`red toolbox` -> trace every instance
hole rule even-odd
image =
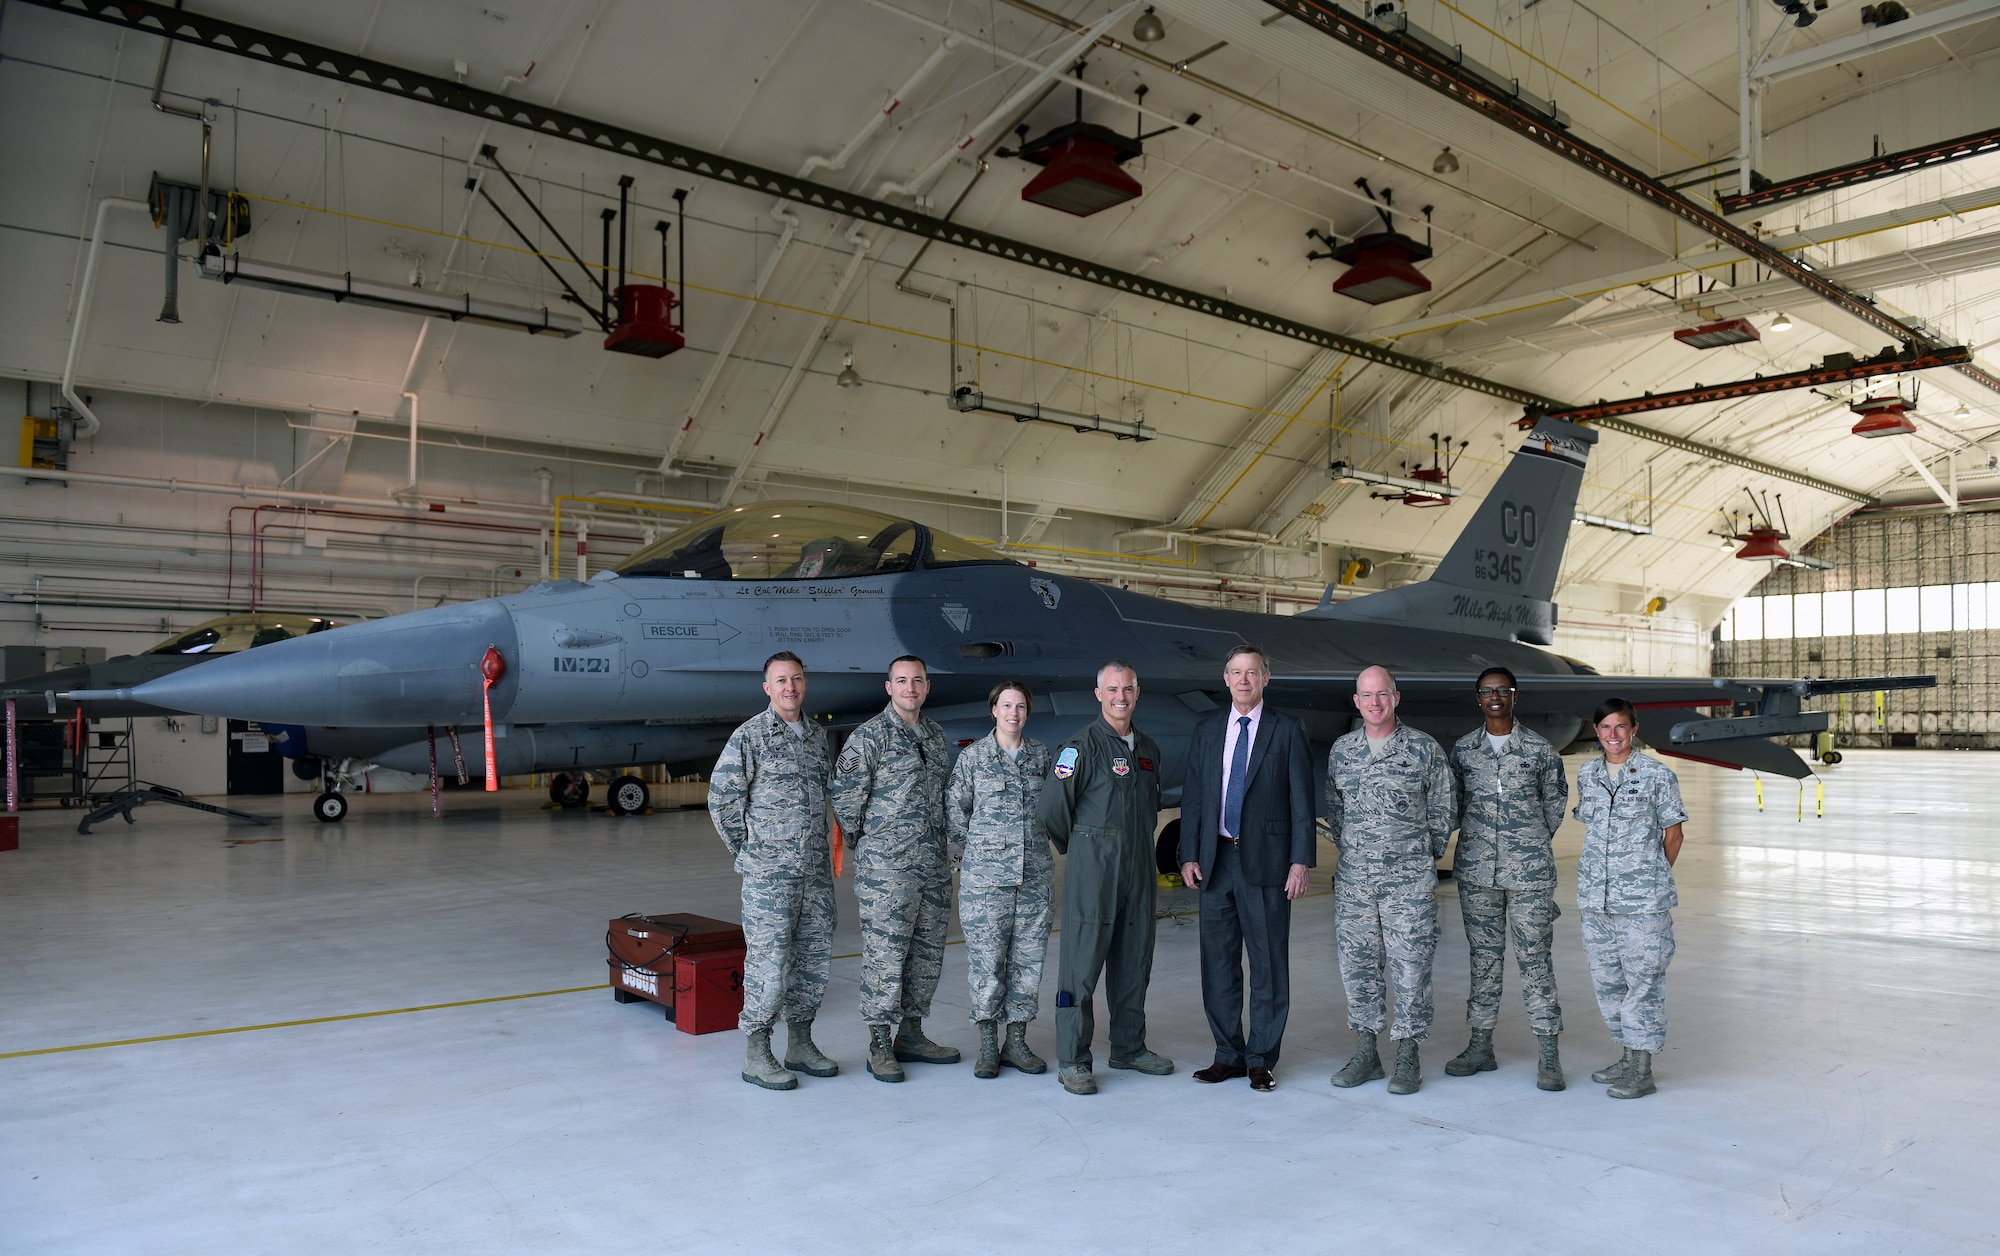
[[[606,938],[609,981],[615,1000],[623,1004],[643,1000],[662,1005],[666,1018],[692,1034],[733,1027],[741,1006],[741,968],[745,945],[741,925],[687,913],[650,915],[634,914],[609,921]],[[710,956],[719,957],[682,977],[678,967],[687,960]],[[724,1023],[712,1023],[719,1014],[713,1010],[726,1001],[724,995],[736,999]],[[691,1002],[692,1019],[678,1013],[677,998]],[[696,1021],[709,1027],[694,1028]]]
[[[675,955],[674,1002],[669,1014],[681,1031],[692,1034],[703,1034],[736,1028],[743,1004],[743,965],[746,951],[740,948]]]

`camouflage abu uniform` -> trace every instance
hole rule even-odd
[[[950,876],[946,859],[943,797],[950,769],[949,748],[941,726],[924,716],[915,727],[903,720],[892,703],[851,733],[837,762],[831,793],[835,814],[856,857],[855,888],[863,934],[863,970],[860,989],[861,1016],[870,1025],[893,1025],[905,1018],[927,1018],[940,974],[950,910]]]
[[[1511,931],[1533,1033],[1542,1036],[1561,1034],[1563,1026],[1551,961],[1553,923],[1561,912],[1555,902],[1556,872],[1551,843],[1568,803],[1568,785],[1561,758],[1547,740],[1517,721],[1501,752],[1496,753],[1483,725],[1454,744],[1450,757],[1458,792],[1458,842],[1453,867],[1470,954],[1469,1028],[1490,1030],[1495,1028],[1503,983],[1505,945]]]
[[[1612,1038],[1628,1049],[1653,1053],[1663,1050],[1666,1030],[1664,978],[1675,949],[1670,909],[1677,905],[1675,881],[1664,851],[1663,830],[1687,819],[1675,774],[1657,760],[1635,748],[1625,764],[1613,769],[1601,756],[1586,763],[1579,773],[1576,815],[1587,827],[1577,875],[1583,939],[1598,1003]]]
[[[821,1002],[829,974],[835,914],[827,804],[830,759],[825,730],[805,719],[791,725],[768,708],[735,729],[714,767],[709,790],[710,815],[742,878],[742,920],[745,934],[744,999],[738,1027],[747,1033],[768,1031],[781,1012],[789,1025],[812,1021]]]
[[[1017,761],[1009,757],[992,733],[961,752],[953,769],[945,801],[951,860],[959,868],[961,921],[966,943],[973,1021],[1029,1022],[1036,1016],[1042,971],[1053,910],[1053,853],[1034,812],[1051,762],[1045,745],[1024,737]]]
[[[1438,935],[1435,863],[1447,849],[1455,813],[1455,789],[1445,750],[1426,734],[1398,722],[1381,754],[1373,756],[1364,727],[1358,727],[1335,742],[1329,757],[1325,796],[1331,835],[1340,852],[1335,874],[1335,907],[1338,956],[1351,1027],[1360,1032],[1382,1033],[1387,1019],[1384,967],[1395,987],[1392,1038],[1420,1042],[1427,1038],[1433,1018],[1432,967]]]

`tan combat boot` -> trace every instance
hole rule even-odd
[[[897,1059],[893,1044],[893,1031],[888,1025],[871,1025],[869,1026],[870,1038],[867,1061],[867,1071],[879,1081],[894,1083],[905,1081],[905,1073]]]
[[[819,1050],[812,1038],[813,1019],[808,1018],[795,1021],[787,1020],[788,1041],[784,1067],[812,1076],[823,1078],[837,1076],[839,1069],[837,1063]]]
[[[975,1065],[974,1076],[980,1079],[996,1079],[1000,1070],[998,1024],[993,1020],[978,1021],[981,1042],[979,1055]]]
[[[1040,1074],[1046,1071],[1047,1064],[1030,1049],[1025,1036],[1026,1022],[1010,1022],[1007,1027],[1006,1039],[1000,1058],[1001,1063],[1027,1074]]]
[[[921,1017],[905,1017],[895,1035],[893,1046],[895,1059],[907,1063],[950,1064],[960,1062],[961,1056],[958,1050],[943,1046],[929,1039],[923,1032]]]
[[[748,1033],[745,1062],[741,1076],[745,1082],[772,1090],[791,1090],[799,1085],[796,1076],[780,1067],[772,1052],[770,1044],[770,1029],[766,1029]]]
[[[1633,1050],[1631,1054],[1631,1062],[1626,1072],[1607,1088],[1607,1096],[1619,1099],[1634,1099],[1654,1094],[1657,1090],[1651,1070],[1652,1052]]]

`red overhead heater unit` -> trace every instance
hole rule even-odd
[[[487,144],[479,156],[505,179],[583,276],[581,293],[543,251],[540,242],[526,235],[477,178],[467,178],[467,190],[476,191],[563,288],[564,299],[580,308],[606,335],[603,346],[610,351],[658,359],[682,349],[686,345],[684,324],[675,320],[676,312],[685,306],[685,189],[673,190],[682,226],[679,259],[681,293],[666,284],[627,283],[627,243],[631,176],[620,176],[618,209],[602,208],[602,264],[593,271],[507,169],[498,162],[496,147]],[[661,240],[661,273],[664,280],[668,273],[669,222],[663,219],[654,224]],[[616,283],[612,282],[611,236],[614,222],[619,223]],[[595,289],[595,301],[583,294]]]
[[[1433,256],[1432,246],[1396,231],[1391,212],[1392,189],[1385,188],[1378,198],[1365,179],[1356,179],[1356,185],[1375,201],[1384,229],[1354,237],[1345,244],[1338,243],[1332,235],[1311,228],[1306,234],[1327,244],[1327,252],[1308,252],[1308,260],[1328,258],[1344,263],[1348,268],[1332,285],[1334,292],[1375,306],[1432,289],[1431,283],[1414,265]],[[1422,212],[1428,224],[1433,207],[1425,206]]]
[[[684,327],[674,321],[674,312],[683,305],[683,299],[663,284],[635,284],[626,282],[626,223],[631,176],[620,177],[618,281],[615,291],[616,314],[614,319],[608,306],[604,310],[609,327],[604,346],[607,350],[653,358],[662,358],[685,347]],[[685,190],[676,189],[674,194],[682,221],[681,270],[683,288],[685,283]],[[662,241],[661,276],[667,275],[669,223],[662,219],[654,226]],[[602,210],[607,253],[613,211]]]
[[[1179,128],[1172,126],[1127,137],[1099,124],[1085,122],[1082,117],[1082,88],[1077,88],[1074,120],[1058,126],[1034,140],[1026,139],[1029,128],[1023,125],[1016,131],[1023,141],[1017,149],[996,149],[996,156],[1020,158],[1043,168],[1022,190],[1022,200],[1078,216],[1089,216],[1141,196],[1143,187],[1120,167],[1143,154],[1143,141]],[[1143,83],[1135,90],[1141,105],[1149,89]],[[1080,79],[1087,63],[1079,62],[1075,72]],[[1199,113],[1189,116],[1189,123],[1199,120]]]
[[[1735,538],[1746,543],[1734,556],[1739,559],[1752,560],[1789,560],[1791,555],[1780,542],[1790,539],[1787,534],[1775,528],[1760,525],[1751,527],[1748,532]]]
[[[1752,322],[1742,318],[1734,318],[1676,330],[1673,334],[1675,339],[1692,348],[1704,350],[1761,340],[1760,334]]]
[[[1412,490],[1404,492],[1401,499],[1403,505],[1416,507],[1441,507],[1450,505],[1450,497],[1440,493]],[[1442,485],[1446,483],[1446,473],[1440,468],[1417,467],[1410,472],[1410,478],[1419,482]]]
[[[1782,494],[1777,495],[1775,513],[1772,508],[1770,494],[1761,499],[1746,488],[1751,503],[1747,529],[1738,533],[1733,525],[1730,539],[1744,543],[1734,556],[1739,559],[1791,563],[1792,556],[1782,543],[1789,539],[1788,521],[1784,517]]]
[[[1852,404],[1851,412],[1861,417],[1851,430],[1853,435],[1870,438],[1912,434],[1917,430],[1914,422],[1906,416],[1913,407],[1899,396],[1892,395],[1884,397],[1870,397]]]
[[[1065,124],[1022,146],[1019,156],[1044,168],[1022,189],[1021,199],[1078,216],[1088,216],[1141,196],[1144,188],[1120,166],[1141,154],[1141,145],[1135,138],[1118,135],[1105,126],[1078,121]]]

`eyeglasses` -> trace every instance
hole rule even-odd
[[[1513,687],[1486,687],[1476,689],[1476,695],[1480,698],[1496,697],[1514,694],[1517,690]]]
[[[1358,700],[1369,701],[1389,701],[1396,696],[1394,692],[1357,692],[1355,696]]]

